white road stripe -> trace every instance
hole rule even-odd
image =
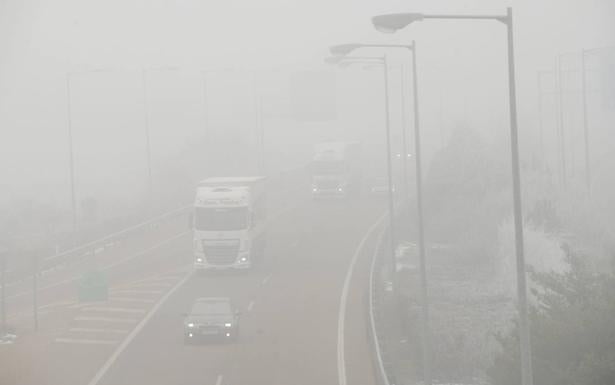
[[[155,300],[151,299],[140,298],[132,297],[110,297],[108,302],[130,302],[139,303],[150,304],[155,303]]]
[[[132,324],[137,322],[138,320],[134,319],[120,318],[98,317],[77,317],[76,316],[75,321],[96,321],[114,323],[127,323]]]
[[[271,275],[269,275],[265,277],[262,281],[262,285],[264,285],[268,282],[271,277]]]
[[[112,293],[117,294],[144,294],[157,295],[163,293],[163,290],[149,290],[129,289],[123,289],[119,290],[111,290]]]
[[[124,313],[133,314],[143,314],[147,311],[144,309],[125,308],[113,307],[87,307],[82,309],[83,311],[98,312]]]
[[[249,304],[247,310],[250,311],[252,310],[255,304],[255,302],[253,299]]]
[[[130,330],[120,329],[98,328],[71,328],[70,327],[69,332],[81,333],[79,332],[86,333],[108,333],[123,334],[127,334]]]
[[[163,289],[171,287],[175,284],[172,282],[162,283],[164,282],[141,282],[143,283],[139,283],[127,286],[126,288],[130,290],[131,289],[135,288],[133,289],[141,290],[141,288],[161,288]]]
[[[81,344],[102,345],[115,345],[120,342],[118,341],[106,340],[84,339],[59,338],[57,338],[53,341],[57,343],[74,344]]]
[[[216,381],[215,385],[221,385],[222,383],[223,377],[222,375],[218,375]]]
[[[357,247],[349,265],[344,282],[340,299],[340,305],[338,317],[338,329],[337,352],[338,385],[347,385],[345,354],[345,317],[347,309],[347,301],[350,284],[357,260],[365,244],[372,234],[386,217],[386,214],[380,217],[368,230]]]
[[[191,273],[187,273],[171,290],[166,293],[133,330],[122,342],[116,349],[106,362],[102,366],[88,383],[88,385],[97,385],[111,367],[122,353],[147,324],[156,313],[171,296],[174,293],[187,282],[191,275]]]

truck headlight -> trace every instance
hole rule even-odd
[[[343,192],[343,188],[341,187],[340,186],[337,190],[339,191],[337,192]]]
[[[232,326],[232,324],[230,323],[226,323],[223,325],[227,328],[233,327]]]
[[[200,263],[203,262],[203,259],[199,257],[200,258],[196,258],[196,262]]]
[[[193,328],[195,326],[194,323],[188,323],[187,326],[189,328]]]

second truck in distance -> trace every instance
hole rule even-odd
[[[347,197],[354,193],[359,193],[362,185],[362,160],[360,143],[356,142],[329,142],[318,144],[314,146],[314,153],[311,165],[312,193],[314,198],[327,197]]]

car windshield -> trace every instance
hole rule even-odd
[[[202,315],[231,314],[231,304],[227,301],[197,301],[193,306],[191,312],[192,315]]]
[[[247,207],[232,207],[230,208],[196,208],[194,226],[196,230],[205,231],[222,231],[241,230],[247,228],[248,222],[248,212]]]

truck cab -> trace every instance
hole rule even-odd
[[[312,185],[312,194],[314,198],[329,197],[348,197],[351,193],[360,191],[362,181],[360,152],[359,143],[353,142],[331,142],[316,145],[314,149],[314,154],[311,165]]]
[[[266,218],[265,205],[264,177],[248,177],[246,178],[210,178],[200,183],[196,194],[192,219],[194,251],[194,267],[198,270],[249,269],[263,256],[265,245],[265,227],[264,223]]]

